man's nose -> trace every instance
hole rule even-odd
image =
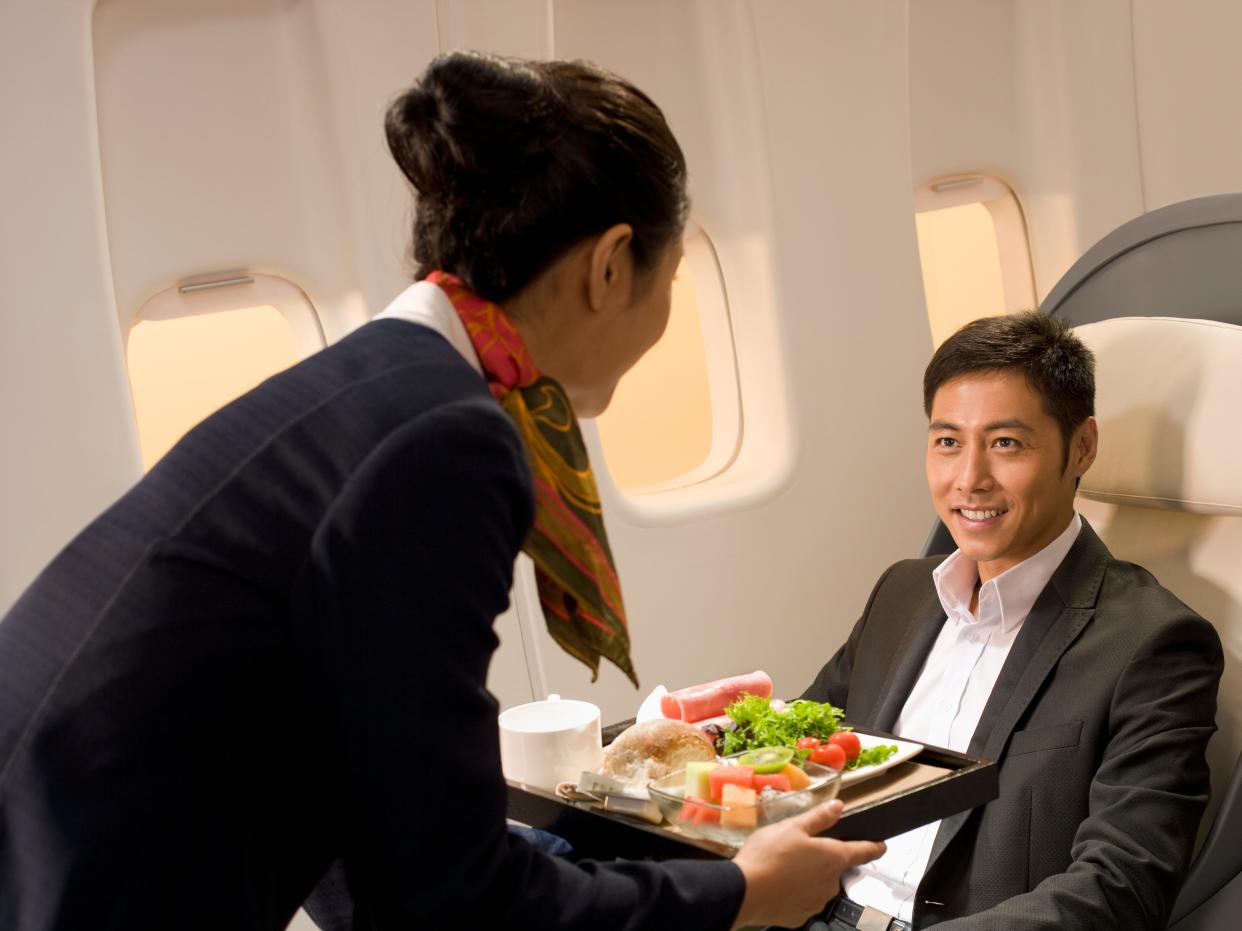
[[[968,494],[973,492],[990,490],[992,483],[990,472],[990,465],[985,450],[974,446],[968,446],[959,460],[960,466],[957,484],[957,491]]]

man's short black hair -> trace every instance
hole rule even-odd
[[[1058,422],[1063,438],[1063,473],[1068,464],[1071,438],[1075,429],[1094,413],[1094,356],[1063,321],[1036,311],[1028,311],[1010,315],[982,318],[963,326],[938,348],[924,374],[924,409],[929,418],[935,393],[948,381],[966,375],[1016,370],[1021,372],[1042,400],[1046,412]]]

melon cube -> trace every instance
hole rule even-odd
[[[757,796],[754,788],[747,788],[734,783],[728,783],[723,786],[722,801],[725,808],[721,815],[721,827],[738,829],[755,829],[758,825],[758,810],[755,806]]]
[[[707,798],[712,794],[709,776],[712,770],[721,765],[713,761],[692,761],[687,764],[685,774],[686,778],[685,785],[685,797],[689,798],[693,796]]]
[[[799,791],[808,787],[811,785],[811,779],[801,768],[792,764],[787,764],[780,774],[788,777],[792,791]]]

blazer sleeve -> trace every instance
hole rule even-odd
[[[328,712],[338,743],[345,804],[339,820],[356,929],[439,928],[624,929],[674,926],[728,928],[745,892],[742,874],[731,862],[575,864],[543,854],[505,830],[506,790],[500,767],[495,699],[485,690],[488,665],[497,643],[492,622],[508,605],[514,559],[533,519],[528,470],[520,440],[502,410],[489,402],[471,400],[424,414],[389,437],[353,475],[318,531],[306,571],[308,599],[314,608]]]
[[[1216,689],[1224,665],[1219,637],[1209,623],[1183,609],[1184,614],[1139,644],[1118,680],[1109,710],[1110,738],[1089,789],[1089,814],[1076,833],[1071,850],[1072,862],[1064,872],[1050,877],[1028,893],[1013,897],[986,911],[935,925],[948,931],[1003,928],[1036,931],[1070,928],[1163,930],[1189,863],[1197,829],[1210,790],[1205,748],[1215,728]]]

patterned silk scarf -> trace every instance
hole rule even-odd
[[[437,270],[425,279],[443,289],[467,329],[486,376],[490,390],[515,423],[523,439],[532,468],[535,499],[534,525],[522,548],[535,563],[537,586],[549,632],[562,648],[592,669],[592,682],[598,677],[600,655],[610,660],[638,686],[630,655],[630,646],[619,582],[603,525],[600,499],[586,449],[570,401],[558,382],[539,373],[521,337],[501,308],[472,293],[459,278]]]

